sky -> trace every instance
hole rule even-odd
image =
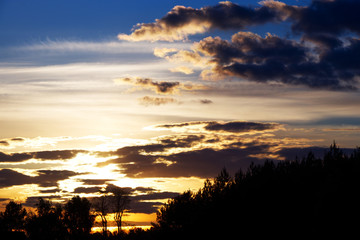
[[[1,0],[0,5],[0,202],[2,207],[10,200],[18,201],[31,208],[40,196],[56,202],[63,202],[75,195],[91,198],[98,196],[100,190],[113,185],[126,188],[131,195],[132,202],[125,221],[137,225],[146,225],[155,220],[157,208],[168,199],[186,190],[198,190],[206,179],[214,177],[225,167],[233,174],[240,169],[246,169],[251,163],[260,164],[266,159],[280,161],[305,156],[310,149],[320,157],[334,140],[344,149],[359,147],[360,133],[360,64],[360,25],[360,2],[349,0],[227,1],[159,1],[41,0]]]

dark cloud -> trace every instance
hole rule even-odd
[[[206,87],[202,85],[197,85],[190,83],[182,84],[184,83],[176,82],[162,81],[158,82],[153,80],[149,78],[131,77],[125,77],[123,78],[115,79],[114,81],[115,83],[124,84],[122,83],[128,84],[145,89],[149,89],[153,91],[158,94],[167,95],[171,95],[179,93],[181,90],[188,91],[206,89]]]
[[[8,141],[2,140],[1,142],[0,140],[0,145],[5,146],[9,146],[10,144],[9,145]]]
[[[169,135],[158,138],[156,142],[140,145],[123,147],[111,153],[115,158],[100,164],[109,164],[113,163],[118,164],[121,169],[121,173],[126,174],[127,177],[138,178],[161,177],[198,177],[205,178],[215,176],[224,166],[234,172],[241,168],[246,169],[252,162],[261,163],[265,158],[272,159],[276,158],[276,154],[270,155],[272,148],[278,144],[271,141],[262,140],[258,140],[263,132],[281,130],[282,125],[275,123],[268,123],[237,121],[228,122],[208,121],[198,121],[196,122],[189,122],[158,125],[152,128],[174,129],[180,130],[181,134]],[[243,137],[245,134],[254,134],[254,137]],[[188,129],[190,133],[184,134]]]
[[[45,151],[37,152],[33,153],[33,157],[36,159],[47,160],[60,160],[71,159],[75,157],[78,153],[85,153],[88,151],[80,150],[55,150],[51,151]]]
[[[144,41],[142,40],[152,41],[163,40],[167,41],[182,40],[191,34],[202,33],[210,29],[243,29],[248,26],[260,24],[273,21],[279,21],[283,14],[281,16],[271,8],[264,6],[257,8],[244,7],[230,2],[221,2],[214,6],[210,6],[199,9],[195,9],[190,7],[176,6],[166,15],[162,18],[153,23],[148,23],[138,24],[136,28],[131,35],[120,34],[118,39],[133,41]]]
[[[30,153],[18,153],[8,154],[1,152],[0,153],[0,162],[20,162],[31,159],[34,156]]]
[[[58,188],[56,188],[52,189],[40,190],[40,193],[43,194],[54,194],[62,191],[62,190]]]
[[[318,50],[320,54],[326,54],[327,51],[329,51],[329,49],[333,49],[339,47],[340,47],[343,45],[343,41],[341,41],[338,37],[328,34],[314,33],[312,34],[305,34],[303,37],[303,41],[307,41],[312,42],[319,46]]]
[[[41,170],[37,171],[38,176],[29,176],[10,169],[2,169],[0,172],[0,188],[8,187],[16,185],[33,184],[37,184],[41,187],[50,187],[57,186],[58,181],[67,179],[72,176],[78,175],[78,173],[72,171],[64,170]]]
[[[212,122],[208,123],[205,127],[206,130],[212,131],[216,131],[235,132],[233,133],[240,132],[247,132],[258,131],[273,130],[279,127],[279,124],[275,123],[269,123],[251,122],[239,121],[235,121],[233,122],[228,122],[224,123]]]
[[[360,17],[359,13],[360,9],[360,2],[356,0],[340,0],[330,1],[318,0],[314,0],[308,7],[304,8],[300,8],[290,16],[294,22],[292,28],[294,31],[302,33],[304,32],[313,34],[324,33],[340,34],[346,31],[350,31],[360,33],[360,27],[358,23],[360,22]]]
[[[155,128],[170,128],[168,129],[175,128],[179,128],[195,125],[199,125],[205,122],[198,121],[196,122],[186,122],[180,123],[166,124],[156,125]]]
[[[157,211],[163,204],[162,202],[145,202],[137,201],[133,201],[131,202],[130,203],[129,208],[128,210],[132,213],[143,213],[147,214],[156,213]]]
[[[194,127],[191,129],[195,131],[194,126],[198,126],[197,130],[201,132],[205,130],[215,132],[220,132],[241,133],[245,133],[260,132],[270,130],[279,130],[281,127],[281,125],[277,123],[263,123],[259,122],[241,121],[222,122],[214,121],[196,121],[194,122],[189,122],[169,124],[157,125],[156,124],[155,128],[163,128],[168,129],[177,128],[181,128]]]
[[[81,179],[82,182],[86,185],[103,185],[107,183],[109,181],[113,181],[110,179]]]
[[[12,138],[11,141],[21,142],[26,140],[25,139],[20,137],[15,137],[17,138]]]
[[[146,88],[153,89],[156,93],[163,94],[172,94],[174,93],[176,88],[180,87],[180,82],[164,82],[166,81],[156,82],[149,78],[134,78],[126,77],[124,78],[116,79],[116,82],[120,83],[121,82],[134,85],[134,86],[138,86]]]
[[[155,192],[147,194],[133,196],[132,199],[134,201],[152,200],[156,200],[172,198],[178,195],[179,195],[179,193],[173,192]]]
[[[200,102],[202,104],[211,104],[214,102],[212,100],[206,99],[201,99]]]
[[[260,160],[254,155],[268,152],[270,145],[263,143],[254,142],[250,143],[243,143],[241,148],[228,145],[220,149],[212,148],[203,148],[191,150],[185,148],[194,144],[210,143],[207,140],[198,141],[194,139],[204,139],[200,137],[194,138],[187,143],[186,142],[178,144],[177,147],[183,147],[182,151],[178,149],[178,153],[167,154],[165,150],[171,150],[170,145],[153,144],[121,148],[115,154],[120,156],[116,159],[111,160],[107,163],[118,163],[121,167],[123,173],[130,177],[136,178],[159,177],[203,177],[203,178],[215,176],[221,168],[226,167],[235,171],[241,168],[247,168],[251,162],[259,162]],[[214,141],[211,143],[218,146],[217,141],[221,140],[213,138]]]
[[[0,146],[10,146],[10,144],[12,141],[15,142],[20,142],[26,140],[22,138],[11,138],[13,139],[1,140],[0,141]]]
[[[99,191],[100,189],[101,191],[101,187],[79,187],[75,189],[74,192],[75,193],[77,194],[82,193],[98,193]]]
[[[136,187],[135,190],[136,191],[143,193],[153,193],[156,189],[149,187]]]
[[[120,164],[124,168],[124,172],[127,176],[136,178],[159,177],[197,177],[208,178],[216,175],[221,168],[225,167],[232,170],[238,170],[241,168],[247,168],[251,162],[260,162],[257,158],[249,156],[252,154],[257,154],[264,151],[263,147],[248,149],[224,149],[220,150],[210,149],[211,148],[178,153],[168,156],[148,156],[133,164]]]
[[[26,201],[22,204],[23,206],[32,207],[36,207],[39,202],[39,199],[40,197],[46,200],[52,201],[56,200],[56,202],[65,202],[64,195],[60,196],[61,195],[46,195],[44,196],[33,196],[27,197]]]
[[[360,67],[358,63],[357,58],[359,50],[359,40],[352,40],[350,45],[340,47],[333,49],[322,49],[321,55],[314,55],[311,48],[305,46],[292,40],[283,39],[276,36],[268,35],[264,38],[254,33],[240,33],[234,34],[230,43],[230,41],[209,37],[201,41],[196,45],[199,51],[211,57],[211,62],[216,64],[212,69],[212,74],[225,77],[228,76],[238,77],[246,80],[266,83],[272,81],[293,85],[304,85],[313,88],[317,88],[333,90],[351,90],[356,89],[356,82],[355,77],[360,75]],[[325,44],[325,39],[322,39],[322,44],[332,45],[339,44],[334,41],[331,43],[329,38]]]
[[[5,154],[7,153],[0,152],[0,162],[20,162],[28,160],[34,158],[34,159],[45,160],[62,160],[71,159],[75,157],[78,153],[83,153],[88,151],[80,150],[55,150],[53,151],[41,151],[37,152],[21,153]]]
[[[168,14],[152,23],[138,24],[136,29],[129,35],[119,34],[120,39],[135,41],[148,40],[152,41],[163,40],[169,41],[182,40],[193,34],[202,33],[214,29],[226,30],[231,29],[242,30],[250,26],[272,22],[281,23],[286,21],[292,23],[289,32],[301,35],[301,41],[287,39],[269,34],[264,38],[250,32],[240,32],[234,35],[231,41],[224,40],[218,37],[208,37],[196,44],[196,50],[190,51],[168,49],[164,52],[158,52],[157,56],[164,57],[170,60],[176,56],[185,61],[185,55],[195,55],[197,64],[203,61],[198,52],[205,54],[204,59],[210,58],[208,65],[213,67],[202,72],[202,78],[219,79],[231,77],[264,83],[275,82],[288,85],[302,85],[312,88],[330,90],[356,90],[360,74],[359,55],[360,54],[359,39],[355,38],[349,40],[344,37],[353,37],[360,34],[360,2],[355,0],[314,0],[307,6],[295,6],[276,1],[262,1],[259,8],[245,7],[229,2],[221,2],[217,5],[196,9],[190,7],[176,6]],[[193,59],[188,62],[195,63]],[[172,53],[172,57],[166,55]]]
[[[323,158],[325,154],[329,151],[329,147],[306,147],[302,148],[298,147],[293,147],[289,148],[284,148],[278,151],[277,153],[281,156],[285,158],[287,160],[295,160],[296,158],[300,160],[307,157],[310,152],[317,158]],[[354,149],[346,148],[341,148],[341,150],[344,154],[351,155],[354,151]]]
[[[179,195],[179,193],[173,192],[155,192],[157,193],[153,193],[141,195],[131,196],[130,199],[130,212],[135,213],[146,213],[148,214],[157,212],[158,208],[163,205],[163,202],[159,201],[158,202],[155,200],[161,200],[175,197]]]
[[[164,40],[168,41],[181,40],[192,34],[203,33],[208,30],[217,29],[227,30],[230,29],[242,30],[250,26],[272,22],[282,22],[288,20],[292,20],[292,31],[299,33],[316,34],[321,33],[340,34],[349,31],[359,33],[360,29],[358,22],[360,22],[360,17],[358,13],[360,10],[360,5],[359,1],[353,0],[313,0],[309,6],[302,7],[291,5],[276,1],[265,1],[261,2],[262,6],[255,8],[240,6],[234,3],[228,2],[221,2],[217,5],[196,9],[190,7],[176,6],[167,14],[162,18],[153,23],[148,23],[138,24],[135,30],[130,35],[120,34],[119,38],[124,40],[137,41],[147,40],[151,41]]]

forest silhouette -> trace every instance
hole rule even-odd
[[[350,236],[355,239],[359,237],[360,195],[360,148],[355,149],[352,154],[345,154],[334,142],[322,158],[318,158],[310,151],[306,158],[283,161],[267,161],[263,164],[259,165],[252,164],[247,170],[240,170],[232,177],[224,167],[215,179],[206,180],[203,187],[196,192],[189,190],[170,200],[159,209],[157,215],[157,219],[150,230],[135,228],[127,232],[121,231],[113,233],[108,232],[96,233],[91,232],[95,217],[91,202],[87,198],[73,197],[64,205],[54,205],[50,202],[40,198],[37,205],[36,213],[28,213],[21,204],[10,201],[7,205],[5,211],[0,214],[0,233],[1,239],[47,239],[51,240],[94,239],[225,239],[260,239],[264,238],[291,239],[301,239],[316,238],[323,239],[328,237],[345,239]]]

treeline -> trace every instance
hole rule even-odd
[[[314,238],[323,239],[327,237],[345,239],[357,239],[360,235],[360,148],[355,149],[352,154],[347,155],[334,143],[321,159],[317,159],[311,151],[305,159],[290,161],[279,161],[275,163],[267,160],[263,165],[251,165],[247,171],[240,170],[232,178],[225,169],[212,181],[206,181],[203,188],[196,192],[187,191],[165,204],[159,211],[155,228],[162,232],[162,239],[186,239],[190,236],[194,239],[280,239],[305,239]]]
[[[353,154],[347,155],[334,143],[322,158],[316,158],[311,152],[303,159],[298,159],[291,161],[266,162],[262,165],[251,165],[246,171],[240,170],[232,177],[224,168],[215,179],[205,181],[204,186],[197,192],[187,191],[170,200],[159,209],[156,222],[150,230],[135,229],[126,234],[122,232],[117,235],[108,234],[107,239],[242,239],[279,238],[283,239],[318,238],[323,239],[328,237],[345,239],[350,236],[355,239],[359,237],[360,195],[360,148],[354,150]],[[86,217],[89,221],[83,222],[74,215],[68,214],[78,208],[70,209],[68,205],[72,201],[87,207],[87,200],[75,197],[62,207],[51,207],[52,221],[30,223],[41,216],[38,205],[37,215],[25,217],[26,213],[15,203],[8,203],[19,209],[14,211],[22,221],[9,221],[12,226],[1,223],[0,227],[6,226],[4,231],[24,229],[30,239],[100,239],[106,236],[90,234],[89,224],[93,222],[91,214]],[[49,229],[60,234],[47,235],[47,238],[32,238],[32,232],[43,234]],[[47,226],[51,222],[59,221],[61,227]],[[1,222],[6,220],[8,206],[5,212],[1,214]]]
[[[125,233],[121,232],[122,222],[122,218],[128,206],[129,200],[129,194],[121,188],[114,186],[109,186],[104,190],[100,191],[100,196],[92,198],[90,202],[87,198],[81,198],[78,196],[73,197],[64,205],[58,204],[54,204],[48,200],[44,200],[43,198],[39,198],[36,206],[36,212],[29,212],[19,203],[11,201],[6,205],[5,211],[0,213],[0,239],[9,239],[14,240],[18,239],[41,240],[73,240],[102,239],[117,238]],[[114,234],[108,231],[107,227],[109,218],[108,213],[112,213],[113,219],[117,226],[118,231]],[[99,216],[101,225],[102,233],[92,233],[91,231],[94,225],[96,216]]]

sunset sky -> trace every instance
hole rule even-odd
[[[360,145],[360,23],[360,1],[344,0],[233,1],[220,2],[209,0],[190,1],[146,0],[121,1],[117,0],[53,0],[1,0],[0,5],[0,202],[2,207],[10,200],[21,202],[26,206],[33,206],[39,196],[48,198],[54,202],[65,201],[75,195],[92,198],[97,195],[100,189],[113,185],[124,187],[130,192],[132,201],[126,222],[143,226],[154,220],[156,209],[167,199],[188,189],[196,190],[202,186],[205,179],[215,177],[224,166],[233,174],[241,168],[246,169],[251,162],[262,163],[264,159],[282,160],[305,156],[310,148],[320,156],[334,140],[343,148],[354,148]]]

